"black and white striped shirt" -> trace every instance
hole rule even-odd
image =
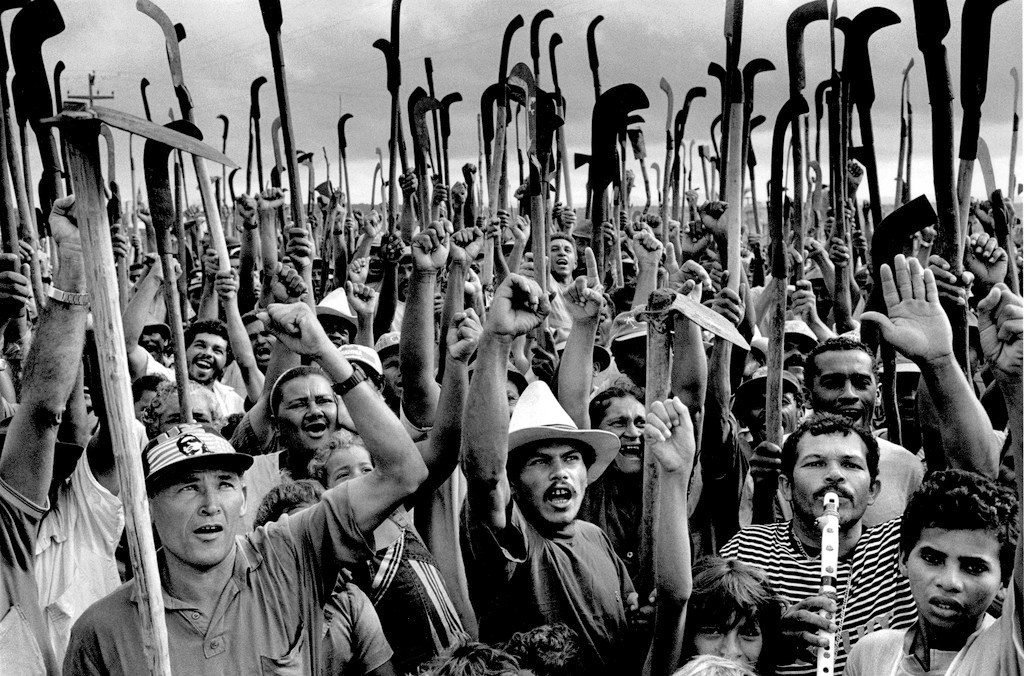
[[[850,650],[862,636],[878,629],[901,629],[909,627],[916,621],[917,612],[908,581],[898,570],[900,517],[864,530],[852,553],[840,560],[836,586],[839,611],[836,618],[837,625],[842,617],[834,672],[841,675]],[[726,543],[719,554],[723,557],[736,559],[767,571],[772,588],[789,604],[817,595],[820,587],[820,559],[809,559],[797,548],[791,522],[745,527]],[[798,662],[778,666],[777,673],[781,675],[798,674],[814,675],[817,667],[812,663]]]

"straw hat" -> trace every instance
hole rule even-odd
[[[747,406],[753,397],[757,397],[762,400],[766,397],[768,371],[767,367],[760,367],[747,379],[742,382],[736,389],[733,400],[733,408],[741,409]],[[788,371],[782,370],[782,386],[783,392],[788,392],[796,396],[800,393],[801,389],[800,383],[794,375]]]
[[[800,319],[793,319],[785,321],[784,331],[785,339],[793,341],[802,352],[809,352],[817,346],[818,342],[817,337],[806,323]]]
[[[619,451],[619,439],[614,434],[600,430],[580,430],[560,405],[548,386],[541,381],[534,381],[523,391],[510,420],[509,427],[508,449],[510,454],[527,445],[543,441],[578,442],[592,449],[594,453],[588,464],[587,471],[588,481],[593,482],[602,475]]]
[[[316,306],[316,313],[318,318],[327,317],[332,317],[342,321],[348,326],[353,334],[357,331],[357,324],[355,315],[351,309],[348,300],[345,289],[336,289],[327,294]]]

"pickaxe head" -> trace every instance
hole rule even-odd
[[[804,62],[804,30],[811,22],[828,19],[829,9],[826,0],[812,0],[794,9],[788,18],[786,27],[790,86],[791,95],[802,92],[806,84]]]
[[[140,83],[140,87],[145,113],[147,120],[152,121],[152,118],[147,95],[147,89],[150,84],[147,78],[143,77]]]
[[[604,20],[603,15],[599,15],[592,20],[588,27],[587,34],[588,56],[591,72],[597,72],[599,65],[599,61],[596,43],[596,29],[599,23]]]
[[[754,80],[757,75],[763,72],[774,71],[775,67],[773,63],[767,59],[761,58],[756,58],[747,63],[743,69],[744,103],[751,110],[753,106]]]
[[[415,142],[414,147],[417,172],[420,176],[420,180],[429,179],[428,173],[431,157],[431,145],[429,131],[426,117],[429,111],[439,109],[440,105],[438,101],[427,94],[421,87],[417,87],[410,96],[408,104],[408,112],[411,129]]]
[[[618,185],[619,181],[616,159],[616,142],[619,131],[625,128],[633,111],[645,109],[649,106],[649,101],[643,90],[635,84],[627,83],[608,89],[600,95],[595,103],[592,119],[592,149],[590,163],[590,180],[592,189],[599,193],[605,189],[609,184]]]
[[[250,117],[255,120],[259,120],[261,116],[259,100],[259,89],[268,82],[267,78],[263,76],[259,76],[251,82],[250,91],[250,98],[251,102],[250,111]]]
[[[53,109],[48,74],[42,59],[41,47],[46,40],[63,32],[65,25],[61,13],[53,0],[35,0],[15,14],[11,27],[11,61],[14,67],[16,84],[12,83],[15,107],[20,117],[33,122],[53,114]]]
[[[558,45],[562,44],[563,40],[559,33],[556,32],[551,35],[549,43],[549,58],[551,65],[552,79],[554,88],[556,95],[560,96],[561,92],[559,84],[555,56],[555,50]]]
[[[868,48],[868,41],[873,34],[884,27],[900,23],[900,18],[896,13],[886,7],[871,7],[861,12],[852,20],[842,17],[836,21],[836,27],[844,31],[845,37],[843,64],[843,71],[851,80],[851,94],[854,101],[859,106],[869,107],[874,103],[875,95]]]
[[[339,151],[343,153],[347,148],[347,142],[345,132],[345,123],[354,116],[350,113],[346,113],[340,117],[337,124],[337,128],[339,141]]]
[[[965,4],[962,19],[961,62],[961,77],[960,88],[961,104],[965,111],[979,111],[986,97],[990,49],[992,16],[996,8],[1008,0],[976,0]]]
[[[516,31],[524,26],[525,22],[522,16],[517,14],[506,27],[503,37],[499,65],[499,72],[498,79],[499,83],[504,83],[507,74],[509,53],[512,39]],[[504,103],[504,99],[499,99],[499,103]]]
[[[672,88],[669,82],[663,77],[662,77],[659,84],[660,88],[664,91],[667,97],[667,107],[666,132],[671,133],[673,130],[673,122],[674,100]]]
[[[441,101],[441,118],[440,122],[442,138],[447,139],[451,135],[450,120],[450,108],[454,103],[463,101],[462,95],[456,91],[443,97]]]
[[[202,136],[193,137],[116,110],[96,106],[89,108],[82,103],[69,101],[65,105],[64,110],[57,116],[43,120],[44,124],[63,123],[84,120],[97,120],[106,124],[138,136],[153,140],[190,154],[199,156],[232,168],[237,166],[232,160],[219,151],[201,142]]]
[[[539,64],[540,52],[539,33],[541,25],[543,21],[554,17],[553,12],[549,9],[543,9],[535,15],[531,23],[530,35],[530,45],[531,57],[536,68]]]

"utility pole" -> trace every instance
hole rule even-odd
[[[115,98],[113,90],[109,95],[94,94],[94,85],[96,77],[95,71],[88,73],[88,87],[89,91],[88,95],[72,95],[69,93],[66,98],[68,99],[83,100],[88,101],[89,108],[92,108],[95,101],[98,100],[111,100]]]

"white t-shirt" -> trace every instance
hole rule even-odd
[[[40,601],[51,642],[58,664],[62,662],[70,637],[72,625],[89,606],[116,590],[121,583],[114,554],[124,526],[124,514],[121,500],[101,485],[94,477],[84,452],[71,478],[60,487],[53,508],[47,512],[40,523],[35,549],[36,578]]]
[[[1024,651],[1019,620],[1016,610],[1016,590],[1012,581],[1002,611],[1001,617],[997,620],[987,615],[981,629],[970,636],[965,645],[959,652],[931,650],[930,670],[925,672],[916,659],[905,653],[904,648],[907,630],[884,630],[875,632],[863,638],[852,650],[847,661],[844,676],[1018,676],[1024,673]]]
[[[208,388],[213,392],[220,404],[222,416],[226,417],[234,413],[244,413],[244,399],[231,387],[219,381],[214,381]],[[177,382],[174,368],[165,367],[154,359],[151,354],[147,352],[144,370],[145,375],[161,375],[171,382]]]

